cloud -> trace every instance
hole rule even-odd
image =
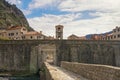
[[[106,0],[66,0],[62,1],[58,7],[61,11],[76,12],[89,10],[102,11],[106,11],[104,12],[109,11],[118,11],[120,9],[119,4],[120,4],[120,0],[108,0],[110,1]]]
[[[24,14],[24,15],[28,15],[32,13],[32,10],[27,10],[29,9],[25,10],[27,9],[22,9],[22,10]]]
[[[21,0],[5,0],[12,4],[20,5],[22,2]]]
[[[41,8],[42,6],[42,8],[51,4],[55,2],[57,0],[31,0],[33,1],[29,4],[28,8],[29,6],[29,9],[34,9]]]
[[[44,9],[49,7],[49,9],[53,7],[53,6],[57,6],[57,4],[61,1],[55,0],[32,0],[28,5],[27,9],[23,10],[24,14],[26,15],[30,15],[33,11],[35,9]]]
[[[111,31],[115,26],[119,26],[120,24],[120,10],[119,3],[120,5],[120,0],[85,0],[32,0],[28,6],[29,7],[25,10],[23,10],[26,15],[31,14],[34,9],[40,9],[40,8],[44,10],[46,8],[58,8],[61,13],[56,15],[51,13],[47,14],[43,14],[42,16],[38,17],[29,18],[27,19],[31,27],[38,31],[42,31],[41,30],[47,35],[55,35],[55,25],[56,25],[60,24],[64,26],[64,38],[67,38],[69,35],[74,34],[79,35],[77,36],[82,36],[88,34],[97,33],[101,33]],[[84,10],[85,12],[86,10],[88,15],[84,14]],[[67,14],[62,14],[62,12],[64,12]],[[84,17],[87,17],[85,20]],[[10,0],[12,1],[14,0]],[[91,18],[92,17],[94,18]]]
[[[46,35],[55,35],[55,25],[62,24],[64,27],[64,38],[67,38],[69,35],[74,34],[79,35],[77,36],[82,36],[88,34],[101,33],[110,31],[114,28],[116,27],[114,26],[120,25],[119,21],[120,19],[120,17],[118,17],[116,16],[120,14],[119,13],[109,14],[107,13],[105,14],[96,12],[96,13],[91,13],[91,15],[95,15],[95,17],[97,13],[99,15],[96,16],[101,16],[93,19],[81,19],[79,18],[83,15],[79,13],[74,14],[58,15],[54,15],[46,14],[40,17],[30,18],[28,20],[30,24],[34,29],[38,31],[42,30]]]
[[[55,31],[55,25],[61,24],[62,25],[68,24],[73,21],[77,19],[77,18],[81,16],[81,14],[72,14],[60,15],[56,15],[46,14],[40,17],[30,18],[28,18],[28,20],[29,24],[30,22],[30,26],[33,26],[31,27],[38,31],[42,30],[42,31],[46,33],[44,34],[50,35],[54,35]]]

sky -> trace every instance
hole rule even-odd
[[[74,34],[78,36],[84,36],[88,34],[97,34],[111,31],[113,29],[117,26],[120,26],[120,0],[5,0],[12,4],[16,4],[17,7],[21,10],[22,10],[29,23],[29,24],[34,30],[39,31],[43,31],[43,35],[44,34],[48,36],[55,36],[55,26],[60,24],[64,26],[64,38],[67,38],[69,35]]]

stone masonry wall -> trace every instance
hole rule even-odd
[[[98,65],[90,64],[86,64],[74,62],[61,62],[61,67],[62,67],[77,74],[78,74],[91,80],[120,80],[120,68],[116,67],[109,66],[103,65]]]
[[[54,63],[59,66],[61,61],[78,62],[83,63],[100,64],[111,65],[116,66],[120,66],[120,41],[89,41],[71,40],[24,40],[18,40],[14,41],[12,40],[10,41],[0,41],[0,70],[2,69],[10,71],[11,70],[36,70],[41,66],[39,65],[42,60],[41,56],[41,52],[45,52],[43,54],[45,53],[48,54],[53,52],[54,54]],[[38,46],[42,46],[42,48],[40,47]],[[48,48],[45,46],[49,46]],[[51,46],[52,44],[53,46],[53,47]],[[52,50],[49,50],[50,49]]]
[[[120,41],[76,41],[78,40],[74,41],[74,40],[69,41],[65,40],[67,41],[59,41],[59,43],[57,43],[56,48],[57,65],[61,65],[60,64],[61,61],[76,62],[84,63],[99,64],[109,65],[116,66],[120,66]]]
[[[29,63],[30,61],[30,57],[31,47],[27,45],[21,45],[23,44],[19,45],[14,44],[10,45],[11,44],[1,45],[0,43],[0,69],[9,71],[13,71],[11,70],[16,71],[17,69],[17,71],[21,70],[19,71],[24,70],[28,70],[30,65]]]
[[[36,56],[37,52],[38,49],[37,49],[35,44],[27,43],[28,42],[14,41],[0,41],[0,71],[25,71],[29,72],[31,69],[32,73],[38,69],[37,66],[37,60]]]

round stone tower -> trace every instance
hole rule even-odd
[[[57,25],[55,26],[56,30],[56,39],[63,39],[63,26],[61,25]]]

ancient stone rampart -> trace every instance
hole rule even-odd
[[[91,80],[120,80],[120,68],[116,67],[109,66],[105,65],[101,65],[89,64],[80,63],[74,62],[63,62],[65,61],[61,62],[61,67],[73,72],[87,78]]]
[[[84,41],[76,40],[9,40],[7,41],[0,41],[0,70],[6,70],[11,71],[11,70],[15,71],[22,70],[29,70],[33,72],[33,71],[37,70],[40,66],[39,64],[43,64],[41,63],[42,61],[44,62],[43,58],[48,56],[44,55],[45,54],[51,54],[49,55],[50,57],[53,52],[54,56],[54,63],[59,66],[61,61],[76,62],[84,63],[97,64],[111,65],[116,66],[120,66],[120,41],[101,41],[83,40]]]
[[[6,73],[6,71],[10,72],[14,72],[19,71],[17,72],[25,71],[29,73],[31,71],[32,73],[36,72],[37,68],[38,70],[37,65],[37,50],[38,50],[36,46],[36,44],[30,43],[26,41],[27,42],[22,41],[24,42],[20,41],[0,41],[0,71],[5,71]]]
[[[85,40],[87,41],[82,40],[84,41],[76,40],[65,40],[61,41],[57,41],[59,42],[55,44],[57,44],[56,47],[56,58],[57,66],[58,64],[59,66],[61,61],[76,62],[84,63],[99,64],[109,65],[116,66],[120,66],[120,41],[97,41],[87,40],[89,41]]]

